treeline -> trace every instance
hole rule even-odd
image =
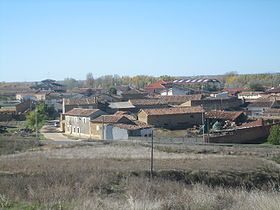
[[[113,86],[126,85],[137,88],[143,88],[148,85],[155,82],[162,80],[167,81],[172,81],[180,78],[175,77],[167,75],[156,77],[144,75],[140,75],[131,77],[127,76],[111,75],[107,75],[96,78],[94,78],[92,73],[87,73],[85,80],[77,80],[73,78],[65,78],[62,82],[66,87],[69,91],[75,88],[99,88],[108,89]],[[218,79],[221,83],[221,87],[230,88],[245,88],[249,90],[260,90],[267,86],[278,86],[280,83],[280,73],[270,74],[239,74],[236,72],[228,72],[223,75],[211,76],[201,76],[201,78],[213,78]],[[216,90],[212,86],[209,90]]]
[[[93,75],[92,73],[88,73],[85,80],[77,80],[73,78],[65,78],[62,82],[66,87],[67,89],[71,90],[75,88],[81,88],[85,87],[90,88],[99,88],[108,89],[113,86],[126,85],[137,88],[143,88],[148,85],[155,82],[162,80],[167,81],[172,81],[176,79],[176,77],[165,75],[159,77],[155,77],[144,75],[140,75],[131,77],[127,76],[111,75],[107,75],[94,79]]]
[[[278,86],[280,83],[280,73],[270,74],[271,73],[263,74],[240,74],[240,75],[235,72],[230,72],[220,76],[220,80],[223,84],[224,87],[235,88],[239,88],[243,87],[250,90],[254,88],[255,87],[259,87],[261,90],[261,87],[265,87]]]

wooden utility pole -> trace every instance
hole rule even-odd
[[[151,159],[150,164],[151,162],[150,169],[150,179],[154,178],[153,177],[153,152],[154,148],[152,147],[154,147],[153,142],[154,144],[153,139],[153,131],[152,129],[151,143]]]
[[[36,132],[36,140],[38,137],[38,115],[37,117],[38,113],[37,107],[36,105],[35,112],[35,124],[36,128],[35,126]]]

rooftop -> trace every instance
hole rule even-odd
[[[64,101],[65,105],[85,105],[96,104],[97,102],[97,98],[95,97],[90,97],[88,98],[65,98]]]
[[[204,112],[204,109],[200,106],[197,106],[193,107],[172,107],[168,108],[152,109],[146,109],[140,110],[146,113],[148,115],[172,115],[181,114],[196,113],[200,113]]]
[[[125,129],[130,130],[137,130],[147,128],[152,128],[152,126],[144,124],[140,125],[134,125],[119,123],[115,124],[112,125],[114,126]]]
[[[128,101],[124,102],[111,102],[109,103],[109,107],[112,109],[126,109],[135,108],[135,106],[134,106]]]
[[[166,103],[166,106],[168,102],[160,99],[130,99],[129,101],[132,105],[136,106],[147,105],[165,105]]]
[[[166,87],[162,84],[167,84],[171,82],[159,81],[154,83],[153,83],[145,87],[145,89],[163,89]]]
[[[75,108],[65,113],[65,115],[76,116],[81,116],[88,117],[95,113],[101,111],[98,109],[87,109],[79,108]]]
[[[235,120],[242,114],[244,114],[244,112],[240,111],[222,111],[214,110],[216,111],[212,110],[214,111],[209,111],[205,113],[205,118],[216,119],[234,120]]]
[[[259,101],[251,102],[250,103],[247,107],[269,107],[269,108],[273,106],[274,102],[275,101],[269,100],[257,100]]]
[[[201,100],[202,98],[202,94],[194,94],[190,95],[182,95],[166,96],[156,96],[150,99],[158,99],[167,103],[182,103],[186,102],[190,100]]]
[[[100,116],[97,118],[93,120],[92,121],[92,122],[99,123],[121,123],[121,121],[125,119],[128,120],[129,120],[129,119],[121,115],[104,115]]]

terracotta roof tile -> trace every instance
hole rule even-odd
[[[246,107],[271,107],[274,103],[274,101],[270,100],[257,100],[259,101],[252,102]]]
[[[152,109],[143,109],[142,111],[146,113],[148,115],[171,115],[180,114],[195,113],[199,113],[204,112],[204,109],[202,107],[198,106],[194,107],[172,107],[168,108]]]
[[[237,112],[231,111],[220,111],[216,110],[214,111],[210,111],[205,113],[205,118],[216,119],[232,120],[236,120],[241,114],[244,114],[244,112],[240,111],[235,111]]]
[[[87,109],[79,108],[75,108],[65,113],[65,115],[76,116],[90,116],[95,113],[101,111],[98,109]]]
[[[153,83],[145,87],[144,89],[163,89],[166,87],[162,84],[167,84],[171,82],[159,81],[154,83]]]
[[[202,98],[202,94],[194,94],[192,95],[184,95],[168,96],[159,96],[153,97],[153,99],[157,99],[163,101],[167,103],[182,103],[186,102],[190,100],[201,100]]]
[[[64,98],[64,101],[65,105],[85,105],[96,104],[97,102],[97,98],[95,97],[90,97],[88,98]]]
[[[127,118],[121,115],[104,115],[100,116],[97,118],[93,120],[92,121],[92,122],[99,123],[118,123],[122,121],[120,120],[126,119],[127,119]]]
[[[246,123],[242,125],[238,126],[239,128],[250,127],[254,127],[263,126],[264,124],[263,120],[261,119],[254,121],[247,123]]]
[[[134,125],[119,123],[115,124],[112,125],[114,126],[125,129],[130,130],[136,130],[148,128],[152,128],[154,126],[146,125],[147,124],[143,125],[145,124],[141,125]]]
[[[129,102],[134,106],[149,105],[162,105],[166,104],[167,106],[167,102],[159,99],[130,99]]]
[[[280,109],[268,109],[269,110],[266,110],[262,113],[280,113]]]

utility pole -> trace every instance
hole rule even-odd
[[[105,137],[104,133],[104,129],[105,131],[104,126],[104,114],[102,117],[102,138],[104,141],[104,135]]]
[[[151,162],[150,169],[150,179],[154,178],[153,177],[153,152],[154,148],[152,147],[154,147],[153,142],[154,144],[153,139],[153,131],[152,129],[151,143],[151,160],[150,164]]]
[[[37,106],[36,105],[35,112],[35,124],[36,128],[35,126],[36,132],[36,140],[38,137],[38,118],[37,114],[38,114]]]
[[[205,137],[204,132],[205,134],[205,129],[204,116],[203,106],[201,103],[202,111],[202,117],[201,115],[202,119],[202,126],[203,138],[203,142],[205,142]]]

